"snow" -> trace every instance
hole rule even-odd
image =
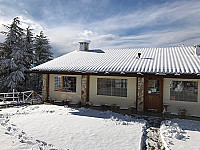
[[[106,106],[112,106],[109,104],[103,104]]]
[[[195,150],[200,149],[199,138],[200,140],[200,123],[199,121],[189,120],[177,119],[174,119],[170,120],[166,120],[162,122],[160,130],[161,130],[161,137],[164,145],[166,149],[177,150],[190,149]]]
[[[54,102],[61,103],[64,101],[62,100],[54,100]]]
[[[132,149],[136,150],[140,148],[142,140],[143,131],[145,127],[146,122],[142,119],[134,119],[127,115],[123,115],[111,112],[112,111],[101,111],[83,108],[72,109],[65,106],[47,105],[32,105],[32,106],[9,108],[0,110],[0,136],[1,150],[22,149],[64,149],[81,150],[85,149],[89,150],[110,149],[108,150],[121,149],[125,149],[127,150]]]
[[[128,108],[126,107],[120,107],[121,110],[128,110]]]
[[[100,107],[102,105],[100,104],[93,104],[92,106],[96,107]]]
[[[151,127],[147,129],[147,133],[146,138],[147,136],[146,140],[146,144],[147,150],[164,150],[164,148],[162,144],[162,141],[160,136],[160,132],[159,128]]]
[[[171,112],[171,115],[179,116],[177,115],[179,114],[175,112]]]
[[[15,101],[5,101],[3,102],[4,101],[0,102],[0,106],[11,104],[17,104],[17,102]]]
[[[70,102],[71,105],[75,105],[79,103],[77,102]]]
[[[158,75],[173,74],[196,74],[200,74],[200,58],[193,54],[195,48],[190,46],[189,47],[183,46],[185,47],[177,47],[155,48],[147,48],[125,49],[96,49],[85,51],[74,51],[57,58],[53,60],[32,68],[32,70],[41,71],[60,71],[73,72],[102,73],[108,74],[109,73],[119,73],[123,74],[130,73],[135,73],[139,74],[148,73],[154,73]],[[137,59],[138,53],[141,53],[141,59]]]

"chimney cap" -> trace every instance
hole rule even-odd
[[[196,44],[195,43],[194,48],[200,47],[200,44]]]
[[[90,42],[89,40],[84,40],[78,43],[80,43],[79,51],[85,51],[89,50],[89,46]]]
[[[88,44],[92,42],[89,40],[82,40],[78,43],[88,43]]]

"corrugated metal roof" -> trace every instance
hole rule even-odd
[[[113,49],[100,50],[78,51],[74,51],[69,53],[50,61],[35,67],[31,70],[46,71],[63,71],[72,72],[70,71],[77,72],[110,72],[141,73],[146,73],[169,74],[200,74],[200,58],[196,55],[194,55],[194,47],[169,47],[167,48],[148,48],[126,49],[119,49],[111,50]],[[138,59],[138,53],[141,53],[141,57]]]

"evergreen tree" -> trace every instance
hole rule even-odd
[[[30,90],[41,91],[42,87],[42,76],[37,74],[25,74],[25,72],[34,66],[41,64],[48,61],[52,59],[52,54],[50,51],[51,47],[48,40],[46,36],[45,37],[41,30],[40,34],[35,37],[33,37],[32,29],[28,28],[25,30],[20,27],[20,22],[17,16],[10,25],[2,25],[8,30],[2,32],[6,37],[4,42],[0,44],[0,91],[4,92],[11,91],[14,89],[19,91],[26,90]]]
[[[30,27],[27,27],[25,31],[24,43],[25,59],[24,61],[25,63],[26,70],[28,70],[33,66],[34,58],[34,39],[32,30],[34,29],[30,29]],[[33,80],[35,77],[35,75],[33,74],[27,73],[23,74],[25,75],[25,82],[23,82],[24,91],[25,90],[33,90],[34,88],[33,83],[32,85]]]
[[[19,26],[20,22],[18,17],[15,17],[12,22],[11,25],[4,25],[8,31],[6,32],[0,32],[3,33],[6,37],[5,42],[2,43],[1,49],[2,53],[2,57],[0,61],[0,67],[1,81],[3,82],[3,86],[4,90],[12,91],[12,89],[18,90],[21,88],[20,86],[22,82],[24,79],[25,64],[23,60],[25,59],[24,50],[23,51],[24,39],[24,30],[20,27]]]
[[[46,36],[45,37],[42,31],[41,31],[39,35],[36,35],[34,47],[35,51],[33,52],[35,52],[35,56],[34,65],[36,66],[46,62],[53,59],[52,55],[51,50],[50,52],[51,47],[49,43],[49,41]],[[38,92],[42,90],[42,75],[40,74],[35,74],[34,77],[35,82],[33,82],[37,84],[35,85],[34,86],[35,90]]]
[[[3,52],[2,47],[3,46],[1,42],[0,44],[0,60],[1,60],[3,56]]]
[[[26,59],[24,60],[26,63],[26,65],[25,65],[27,69],[30,69],[33,64],[34,58],[34,39],[32,31],[34,30],[29,28],[31,27],[27,27],[26,30],[26,34],[24,40],[24,47],[25,55]]]
[[[53,57],[52,56],[51,50],[50,52],[51,47],[49,43],[49,41],[46,36],[45,37],[42,31],[41,31],[39,35],[36,35],[35,42],[35,65],[39,65],[46,62],[50,60],[52,60]]]

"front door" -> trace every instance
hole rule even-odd
[[[160,77],[146,77],[145,80],[145,110],[147,111],[151,111],[162,112],[163,106],[163,79]]]

